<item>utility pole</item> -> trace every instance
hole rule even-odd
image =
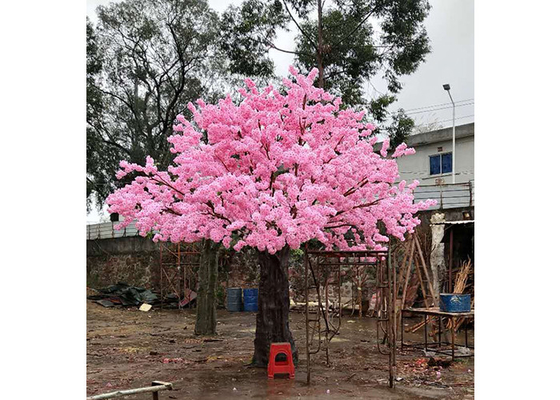
[[[453,107],[453,118],[452,139],[452,183],[455,184],[455,130],[455,104],[451,95],[450,90],[450,85],[448,84],[444,84],[443,87],[445,91],[447,91],[448,94],[451,100]]]

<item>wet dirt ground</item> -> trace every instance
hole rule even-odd
[[[295,380],[282,379],[268,380],[265,369],[252,368],[248,366],[251,360],[255,327],[255,313],[230,313],[225,310],[218,310],[218,335],[211,337],[194,336],[195,310],[154,310],[143,312],[133,308],[106,308],[89,301],[87,307],[87,394],[92,395],[126,389],[150,386],[153,380],[172,382],[174,390],[160,392],[160,399],[224,399],[243,398],[266,399],[316,399],[320,398],[347,399],[474,399],[474,357],[458,359],[449,366],[428,366],[428,358],[419,350],[397,351],[397,366],[395,388],[388,388],[388,358],[377,351],[376,326],[375,319],[344,316],[340,333],[330,344],[330,366],[326,365],[324,351],[311,357],[311,386],[306,386],[305,333],[304,314],[292,312],[290,326],[299,349],[300,362],[296,367]],[[423,338],[423,329],[406,335],[406,339],[421,342]],[[145,393],[118,398],[133,400],[151,399],[151,394]],[[409,326],[418,320],[404,320]]]

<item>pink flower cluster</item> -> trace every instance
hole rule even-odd
[[[413,153],[404,145],[399,145],[391,157],[387,158],[388,140],[383,145],[380,155],[373,150],[377,138],[367,139],[376,127],[362,121],[364,113],[340,108],[341,100],[313,85],[317,70],[304,77],[291,67],[290,72],[296,80],[284,79],[285,95],[270,85],[260,91],[250,79],[245,80],[247,89],[239,89],[244,100],[237,106],[229,96],[214,105],[200,101],[187,105],[193,114],[193,122],[179,114],[174,130],[176,134],[169,138],[175,158],[174,163],[167,171],[158,171],[149,156],[144,166],[122,162],[118,177],[133,173],[137,176],[134,181],[108,197],[109,211],[124,215],[126,225],[135,219],[140,233],[157,232],[153,239],[191,242],[206,238],[237,250],[249,246],[272,254],[287,245],[294,249],[312,239],[318,239],[329,249],[382,249],[391,235],[404,240],[405,232],[412,232],[420,222],[415,213],[436,203],[431,200],[414,204],[413,190],[419,182],[395,184],[399,177],[397,164],[394,158]],[[384,227],[384,234],[380,230],[380,221]]]

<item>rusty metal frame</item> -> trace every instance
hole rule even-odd
[[[343,251],[309,250],[306,245],[304,254],[305,308],[306,334],[307,382],[310,385],[311,375],[311,355],[319,353],[323,346],[326,356],[327,365],[330,365],[329,352],[329,343],[335,335],[339,334],[342,321],[342,304],[341,300],[342,266],[349,267],[351,271],[354,266],[363,266],[375,268],[377,300],[375,308],[376,322],[377,348],[380,353],[388,356],[389,369],[389,386],[394,387],[394,372],[396,364],[396,324],[394,295],[396,279],[396,272],[391,263],[391,256],[390,251],[359,250],[355,251]],[[332,267],[337,267],[335,283],[337,287],[338,301],[338,310],[330,309],[328,299],[329,279]],[[311,258],[315,260],[315,267],[327,267],[325,282],[323,286],[325,291],[325,305],[321,299],[321,284],[316,276]],[[317,307],[312,313],[309,306],[309,290],[315,290],[317,294]],[[387,343],[388,352],[382,352],[379,342]],[[380,341],[380,329],[383,333],[383,337]],[[336,318],[336,325],[332,322]],[[324,327],[320,326],[323,320]],[[375,260],[367,260],[371,257]],[[313,344],[316,340],[315,349]],[[313,319],[311,314],[315,314]]]
[[[403,316],[401,313],[401,349],[408,347],[432,352],[440,354],[450,355],[453,362],[455,358],[468,357],[473,357],[474,353],[466,355],[456,355],[455,350],[458,330],[455,332],[456,318],[463,318],[474,321],[475,318],[474,311],[466,313],[446,313],[438,310],[433,311],[422,309],[416,309],[410,308],[403,311],[413,314],[422,315],[425,321],[424,328],[424,342],[420,344],[406,344],[404,338],[404,331]],[[438,342],[428,342],[427,322],[428,316],[434,316],[438,318]],[[450,330],[451,338],[451,342],[441,340],[441,332],[442,318],[447,318],[451,320],[451,326]],[[474,349],[474,345],[469,347],[468,342],[468,324],[464,323],[464,347],[470,349]],[[450,345],[452,349],[446,350],[442,350],[442,345]]]
[[[182,309],[181,303],[189,289],[195,292],[197,281],[197,277],[194,271],[195,267],[200,265],[200,253],[196,243],[180,243],[160,242],[160,258],[159,262],[160,272],[159,283],[161,308],[163,309],[164,300],[167,295],[173,293],[178,297],[178,308]]]

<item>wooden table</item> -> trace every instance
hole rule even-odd
[[[404,340],[404,329],[403,316],[404,311],[411,313],[411,314],[424,315],[424,349],[428,351],[427,328],[428,325],[427,320],[428,316],[434,316],[438,317],[439,330],[438,333],[438,347],[441,348],[441,321],[442,317],[448,317],[451,321],[451,356],[453,361],[455,358],[455,349],[456,335],[455,328],[456,318],[461,318],[474,319],[474,310],[467,312],[446,312],[442,311],[438,308],[407,308],[401,313],[401,348],[405,347]],[[465,323],[465,347],[468,347],[468,328]],[[433,350],[436,352],[447,354],[441,351]]]

